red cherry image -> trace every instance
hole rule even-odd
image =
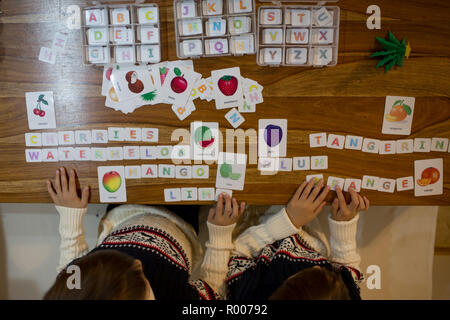
[[[222,93],[226,96],[231,96],[237,91],[238,85],[238,81],[236,77],[230,75],[226,75],[222,77],[221,77],[218,82],[218,87]]]
[[[186,80],[181,73],[180,69],[175,67],[174,72],[177,76],[178,77],[174,77],[171,82],[171,88],[174,92],[179,94],[180,93],[184,92],[187,88],[188,85]]]
[[[40,117],[44,117],[45,115],[45,111],[43,110],[41,110],[39,114]]]
[[[34,110],[33,108],[33,113],[36,115],[40,115],[40,109],[36,108]]]

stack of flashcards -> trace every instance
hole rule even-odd
[[[255,5],[254,0],[174,0],[175,31],[177,44],[177,54],[178,58],[209,56],[240,55],[255,53],[255,32],[256,28],[255,15]]]
[[[338,57],[339,27],[340,8],[335,6],[320,6],[286,5],[281,6],[261,6],[258,11],[257,62],[259,65],[286,66],[336,66]]]
[[[133,64],[137,62],[144,63],[158,63],[161,59],[160,33],[159,10],[157,4],[147,4],[143,5],[116,5],[92,7],[83,9],[82,18],[82,22],[83,56],[85,64],[102,64],[113,63],[122,64],[129,63]]]

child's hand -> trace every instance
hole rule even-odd
[[[322,190],[323,185],[324,183],[322,178],[314,187],[315,179],[311,179],[309,183],[305,181],[300,185],[294,195],[287,204],[286,209],[288,215],[292,223],[298,228],[312,221],[320,212],[326,203],[325,199],[329,191],[329,187],[327,186]]]
[[[76,176],[74,168],[71,170],[69,179],[68,179],[66,171],[64,168],[59,168],[61,169],[56,171],[55,180],[53,184],[50,180],[47,180],[47,188],[50,195],[55,205],[73,208],[86,208],[87,206],[90,192],[89,191],[89,186],[83,187],[81,198],[79,196],[77,191],[76,182]]]
[[[228,226],[233,224],[237,222],[238,218],[241,216],[245,209],[245,202],[241,202],[240,206],[235,198],[231,199],[231,197],[227,194],[223,193],[219,195],[217,203],[215,207],[209,210],[208,222],[220,226]],[[223,203],[225,199],[225,204]]]
[[[331,219],[338,221],[348,221],[352,219],[357,215],[359,211],[363,211],[368,209],[370,205],[369,200],[365,196],[361,197],[353,188],[349,188],[349,192],[351,196],[351,201],[349,205],[346,204],[345,198],[340,187],[336,185],[337,198],[333,199],[332,206]]]

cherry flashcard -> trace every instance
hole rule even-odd
[[[26,101],[29,129],[33,130],[36,129],[51,129],[56,128],[56,123],[54,105],[53,92],[26,92]]]

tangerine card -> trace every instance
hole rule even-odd
[[[222,109],[236,107],[240,106],[243,102],[244,96],[243,98],[242,80],[239,67],[234,67],[225,69],[215,70],[211,72],[211,78],[213,85],[213,91],[215,95],[215,99],[216,109]]]
[[[414,196],[424,196],[439,195],[443,194],[443,158],[439,159],[419,160],[414,161],[415,173],[415,189]]]
[[[100,202],[104,203],[117,202],[126,202],[127,200],[125,179],[124,166],[101,166],[97,168],[98,170],[98,181],[100,198]]]
[[[383,123],[382,132],[383,134],[406,135],[410,135],[413,117],[415,98],[411,97],[387,96],[385,104],[385,110],[383,118]]]

